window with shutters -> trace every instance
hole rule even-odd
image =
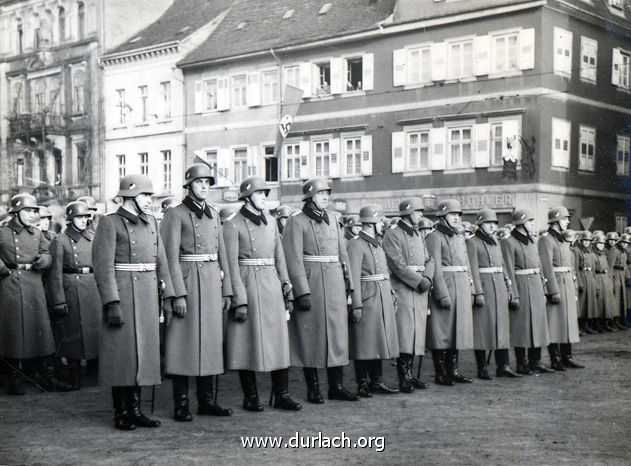
[[[163,192],[170,192],[172,188],[172,161],[171,150],[161,150],[162,157],[163,169]]]
[[[293,65],[289,66],[284,66],[284,83],[288,85],[292,86],[296,88],[300,88],[300,69],[299,65]]]
[[[491,140],[490,144],[491,154],[491,158],[490,158],[492,166],[503,166],[503,149],[504,145],[503,132],[503,126],[501,122],[498,122],[491,124],[491,129],[490,136]]]
[[[289,180],[300,179],[300,168],[301,162],[300,143],[291,143],[289,144],[285,144],[284,149],[285,149],[286,169],[286,174],[285,178]]]
[[[570,153],[571,122],[562,119],[554,118],[552,120],[552,152],[551,163],[552,167],[569,169]]]
[[[162,119],[167,119],[171,117],[171,85],[170,81],[160,82],[161,97],[160,98],[161,109],[160,107],[160,115]]]
[[[556,27],[554,29],[554,52],[553,65],[554,73],[559,75],[571,77],[572,71],[572,32]]]
[[[234,183],[238,185],[247,178],[248,174],[247,167],[247,148],[239,148],[233,150],[233,155]]]
[[[278,76],[278,71],[274,70],[264,71],[262,74],[262,105],[271,104],[278,102],[279,91]]]
[[[614,55],[614,59],[615,61],[613,65],[614,72],[617,76],[617,80],[614,80],[614,84],[625,89],[630,89],[630,71],[631,63],[630,56],[629,52],[618,49],[615,49],[614,52],[617,51],[618,55],[617,60]]]
[[[315,140],[312,142],[313,150],[313,161],[315,164],[315,177],[330,177],[330,162],[331,164],[330,156],[330,143],[328,139],[326,140]]]
[[[362,155],[361,148],[361,136],[353,136],[351,137],[346,137],[342,138],[342,156],[343,172],[344,176],[361,176],[361,159]]]
[[[231,76],[231,89],[232,107],[243,107],[247,105],[246,94],[247,92],[246,75],[242,74],[243,75]]]
[[[125,89],[117,89],[116,92],[118,113],[118,125],[126,125],[126,110],[125,93]]]
[[[148,153],[139,153],[139,158],[140,174],[143,175],[148,176],[149,174],[149,162]]]
[[[448,79],[459,79],[471,77],[473,76],[473,40],[469,39],[468,40],[453,42],[448,42]]]
[[[513,32],[509,33],[493,35],[492,34],[491,73],[501,73],[517,71],[520,69],[519,62],[519,32]]]
[[[427,130],[410,131],[406,133],[406,165],[408,170],[412,171],[425,170],[429,170],[430,142],[430,129],[425,129]]]
[[[580,79],[587,82],[596,83],[597,75],[597,53],[598,43],[594,40],[581,35],[581,56],[580,75]]]
[[[448,169],[468,168],[472,167],[472,126],[464,126],[466,127],[447,128],[447,153]]]
[[[213,111],[217,110],[217,78],[204,80],[204,111]]]
[[[330,61],[325,61],[327,62],[315,63],[316,71],[314,93],[317,95],[325,95],[331,93],[331,70]]]
[[[139,101],[140,107],[139,112],[139,122],[143,123],[147,122],[148,112],[148,88],[146,85],[138,86],[139,96]]]
[[[118,169],[118,174],[119,178],[123,178],[126,174],[126,157],[124,154],[120,154],[116,156]]]
[[[631,151],[630,144],[631,140],[629,136],[617,135],[617,158],[616,162],[617,168],[617,176],[631,176]]]
[[[409,48],[407,55],[407,80],[408,84],[413,84],[431,82],[432,78],[431,57],[431,49],[430,45]]]
[[[346,91],[355,91],[363,89],[363,62],[362,57],[355,57],[351,58],[347,58],[345,61],[346,68],[345,70],[346,82],[345,87]]]
[[[595,168],[595,142],[596,132],[595,128],[580,126],[579,157],[579,170],[593,172]]]

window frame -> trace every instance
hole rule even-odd
[[[445,125],[446,136],[445,145],[446,170],[468,170],[474,168],[474,158],[475,138],[474,134],[475,128],[475,123],[471,121],[451,122]],[[464,149],[467,140],[463,138],[459,139],[458,145],[460,146],[460,157],[461,163],[456,166],[453,165],[452,160],[452,146],[454,145],[451,139],[451,135],[453,130],[460,130],[463,134],[465,130],[469,130],[470,134],[470,138],[468,140],[470,161],[468,165],[464,165]]]
[[[598,58],[598,41],[589,37],[581,35],[580,38],[580,62],[579,73],[581,81],[593,84],[597,84]],[[594,64],[584,65],[584,56],[590,57],[584,54],[584,48],[587,48],[591,46],[595,47]],[[593,72],[593,78],[590,76]]]
[[[280,86],[278,72],[278,68],[273,68],[269,69],[264,69],[260,71],[261,100],[261,105],[270,105],[277,104],[279,100],[280,92]],[[270,75],[274,77],[274,79],[271,84],[271,99],[266,99],[267,94],[266,90],[268,89],[267,85],[269,84],[265,78]]]
[[[556,75],[570,78],[572,77],[573,49],[574,36],[573,32],[559,27],[555,26],[553,30],[553,73]],[[558,50],[561,45],[557,41],[561,40],[561,36],[565,35],[569,36],[569,57],[563,53],[563,57],[559,57]],[[567,52],[568,49],[562,49]],[[567,65],[569,69],[565,69]]]
[[[446,49],[446,81],[454,81],[471,80],[476,79],[474,66],[475,60],[474,35],[446,39],[444,42]],[[470,44],[471,49],[470,72],[469,74],[464,74],[463,69],[463,46],[466,44]],[[459,44],[460,50],[459,73],[455,76],[452,69],[452,47]]]
[[[416,173],[426,173],[431,172],[432,141],[432,125],[428,123],[424,125],[418,125],[404,128],[404,160],[405,172]],[[415,133],[419,133],[419,141],[421,140],[420,135],[426,132],[428,133],[428,141],[427,145],[428,152],[427,163],[427,167],[423,168],[421,163],[420,152],[419,153],[419,168],[412,168],[410,161],[410,134]],[[423,144],[419,144],[418,147],[421,148]]]
[[[163,120],[167,120],[171,118],[171,80],[160,82],[161,107],[160,111],[162,115],[160,115]]]
[[[493,31],[488,33],[490,44],[489,67],[489,76],[500,76],[517,74],[522,72],[520,65],[521,37],[521,29],[507,29],[509,30]],[[497,69],[497,39],[510,37],[508,36],[516,36],[516,44],[515,48],[516,54],[514,58],[515,62],[515,68],[511,68]],[[508,62],[511,58],[508,52],[508,47],[507,47],[503,58]]]
[[[561,118],[553,117],[551,121],[551,168],[554,169],[568,171],[570,166],[571,152],[572,122]],[[555,128],[555,124],[560,125],[567,125],[567,149],[563,149],[563,143],[566,139],[560,138],[560,148],[556,150],[557,130],[561,128]],[[558,164],[555,165],[555,159],[558,159],[559,155],[558,151],[565,153],[564,157],[566,161],[564,165]]]
[[[248,155],[249,149],[247,145],[237,145],[235,146],[230,146],[231,156],[232,179],[230,180],[233,184],[237,186],[248,177]],[[237,170],[237,165],[236,167],[237,159],[236,155],[237,151],[245,151],[245,156],[237,158],[241,169]],[[237,173],[242,174],[241,178],[237,179]]]
[[[429,84],[433,82],[432,77],[432,42],[425,42],[420,44],[416,44],[406,47],[406,85],[418,85]],[[412,67],[411,65],[412,57],[411,58],[413,52],[419,52],[419,63],[420,69],[419,76],[419,80],[412,80]],[[429,57],[428,70],[429,76],[427,80],[422,79],[424,69],[423,69],[421,57],[421,51],[427,51]]]
[[[119,179],[124,177],[125,175],[126,177],[126,155],[124,154],[118,154],[115,156],[117,160],[117,171],[119,175]]]
[[[315,177],[326,178],[331,178],[331,142],[332,138],[331,135],[319,135],[311,138],[310,141],[310,161],[311,171]],[[316,146],[319,144],[326,144],[328,148],[327,152],[322,151],[319,156],[316,152]],[[319,174],[317,166],[319,157],[322,159],[322,169]],[[339,153],[335,155],[339,158]],[[325,172],[325,164],[327,169]]]
[[[116,94],[117,106],[119,110],[118,113],[118,119],[117,117],[118,125],[116,125],[122,127],[126,126],[126,113],[127,115],[126,108],[127,104],[126,103],[126,90],[123,88],[115,90]]]
[[[138,153],[139,159],[139,170],[140,174],[145,176],[149,176],[150,171],[149,162],[149,156],[148,152],[140,152]]]
[[[148,102],[149,100],[148,85],[146,84],[138,86],[140,108],[139,111],[139,124],[146,124],[148,121]]]
[[[621,177],[627,177],[631,176],[631,136],[626,134],[617,134],[616,157],[616,176]],[[620,156],[621,152],[620,149],[622,141],[622,165],[620,164],[621,160]],[[626,145],[626,151],[624,150]]]
[[[280,179],[290,181],[301,180],[301,172],[302,154],[300,150],[300,146],[301,140],[295,139],[297,140],[288,140],[283,143],[283,154],[285,161],[283,169],[287,168],[287,172],[283,171],[284,176]],[[289,172],[289,165],[290,159],[292,162],[294,175],[298,176],[290,177],[288,176]],[[287,151],[287,146],[292,146],[292,153],[290,156]],[[298,150],[297,154],[295,151],[296,147]],[[297,161],[297,167],[295,166]]]
[[[243,108],[247,108],[247,72],[242,72],[244,73],[232,74],[230,77],[230,98],[231,108],[238,109]],[[243,78],[243,85],[237,88],[234,84],[236,80]],[[235,97],[235,90],[240,89],[238,94],[239,98],[239,103]]]
[[[580,172],[593,173],[595,172],[596,160],[596,146],[597,128],[585,125],[579,125],[579,134],[578,157],[578,169]],[[589,150],[590,140],[584,141],[584,133],[591,133],[591,144],[592,148],[591,163],[591,167],[590,169],[589,154]],[[585,143],[587,150],[586,154],[583,153],[583,146]],[[586,159],[586,164],[583,163],[582,159]]]
[[[361,168],[362,164],[362,137],[365,133],[345,133],[340,135],[340,152],[339,156],[340,170],[340,178],[359,178],[363,177]],[[347,140],[355,140],[358,144],[355,148],[356,153],[353,155],[356,159],[353,164],[357,170],[352,173],[347,172],[347,158],[349,154],[347,150],[346,143]]]
[[[162,156],[163,190],[165,192],[171,192],[173,185],[173,157],[171,149],[159,150]],[[168,160],[166,159],[168,154]]]

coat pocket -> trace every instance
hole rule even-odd
[[[362,282],[361,286],[362,302],[364,302],[372,298],[376,295],[377,291],[377,286],[376,282]]]

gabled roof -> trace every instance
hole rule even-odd
[[[625,28],[631,30],[631,0],[623,0],[623,5],[622,9],[617,9],[609,5],[609,0],[552,0],[548,3],[554,4],[589,13],[603,18],[609,23],[616,24]]]
[[[160,18],[143,30],[136,34],[126,42],[107,52],[107,54],[115,54],[182,40],[215,18],[230,7],[234,0],[175,0]]]
[[[377,24],[392,14],[396,0],[236,0],[230,12],[217,28],[209,39],[183,59],[178,65],[185,66],[238,55],[288,46],[360,32],[377,28]]]

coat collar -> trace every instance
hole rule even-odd
[[[356,237],[350,230],[346,230],[344,234],[344,237],[349,240],[355,239]]]
[[[379,247],[380,245],[379,241],[375,238],[369,235],[362,231],[360,231],[359,236],[359,237],[363,239],[367,242],[371,244],[376,247]]]
[[[203,206],[199,204],[189,195],[181,202],[188,208],[200,219],[202,218],[204,214],[211,219],[213,218],[211,209],[207,203],[204,203]]]
[[[534,240],[530,234],[526,233],[525,235],[515,228],[511,232],[511,236],[515,237],[518,240],[525,245],[528,245],[529,242],[534,244]]]
[[[93,240],[92,239],[92,238],[87,231],[87,227],[83,232],[78,231],[72,224],[66,228],[65,233],[68,237],[72,239],[73,241],[78,242],[82,237],[89,241]]]
[[[48,230],[49,231],[42,231],[42,236],[43,236],[47,239],[45,240],[51,241],[55,239],[56,235],[52,231]]]
[[[454,230],[447,226],[442,223],[438,223],[436,230],[450,237],[455,235],[456,234]]]
[[[626,252],[618,242],[615,246],[617,249],[624,253],[625,252]]]
[[[475,237],[476,236],[486,243],[494,246],[498,244],[497,243],[496,240],[492,237],[488,235],[479,228],[478,228],[475,233]]]
[[[16,215],[11,219],[7,225],[11,228],[17,233],[19,234],[23,231],[26,230],[28,233],[33,234],[35,233],[35,228],[31,226],[29,227],[24,226],[19,220]]]
[[[562,233],[557,232],[555,229],[551,228],[549,228],[548,231],[548,233],[552,236],[558,241],[563,243],[564,241],[565,243],[565,238],[564,238]]]
[[[132,222],[132,223],[137,224],[139,219],[143,221],[145,223],[149,223],[149,222],[145,214],[142,214],[136,215],[132,213],[123,207],[119,207],[119,208],[116,213]]]
[[[261,223],[267,224],[268,223],[264,213],[262,213],[258,215],[254,213],[250,210],[245,207],[245,205],[240,209],[240,213],[245,217],[257,225],[261,225]]]
[[[306,215],[321,224],[323,219],[328,225],[330,221],[326,209],[320,212],[315,210],[312,202],[306,202],[302,210]]]
[[[396,225],[400,228],[410,236],[414,236],[419,234],[417,230],[412,226],[406,222],[402,221],[404,220],[399,220]]]

